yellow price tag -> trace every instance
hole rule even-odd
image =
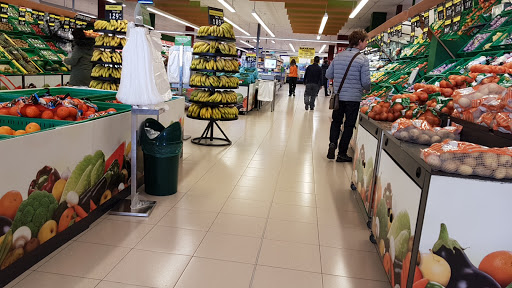
[[[446,20],[444,24],[444,26],[447,26],[451,24],[451,19],[447,20]]]
[[[423,31],[424,32],[428,32],[428,28],[424,28]]]
[[[458,16],[454,18],[453,21],[453,22],[457,22],[460,21],[461,17],[462,16]]]
[[[447,8],[452,6],[453,4],[453,2],[449,1],[451,2],[447,2],[445,6]]]
[[[438,8],[438,11],[443,11],[444,7],[443,8],[442,6]]]
[[[410,36],[415,36],[415,32],[411,32]]]

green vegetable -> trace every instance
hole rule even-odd
[[[435,282],[430,282],[424,287],[427,288],[446,288],[440,284],[439,284]]]
[[[398,236],[395,240],[395,258],[402,262],[403,262],[408,251],[408,247],[410,235],[410,231],[408,230],[403,230]]]
[[[385,202],[382,198],[379,202],[377,210],[377,216],[379,220],[379,236],[378,234],[379,239],[384,239],[387,237],[388,233],[388,223],[389,219],[387,213],[387,207]]]
[[[400,233],[405,230],[408,230],[410,234],[411,228],[410,219],[407,211],[401,211],[393,220],[388,235],[389,239],[391,235],[395,239],[397,239]]]
[[[58,204],[53,195],[43,191],[34,191],[28,198],[21,203],[19,207],[11,227],[14,232],[19,228],[26,225],[31,231],[32,235],[38,235],[39,230],[47,221],[52,219],[53,214],[56,209]]]
[[[92,165],[88,167],[83,174],[77,186],[76,186],[74,191],[76,192],[78,196],[79,196],[89,188],[91,182],[91,178],[93,167]]]
[[[105,163],[104,159],[100,159],[96,164],[93,169],[92,172],[90,186],[89,188],[95,185],[101,178],[105,169]]]
[[[83,189],[82,193],[89,188],[95,183],[91,184],[92,175],[92,171],[100,160],[101,161],[104,162],[104,154],[101,150],[97,150],[94,155],[89,155],[85,156],[81,162],[80,161],[71,174],[71,175],[66,183],[63,193],[61,197],[60,203],[65,202],[67,194],[71,191],[75,191],[80,197],[79,191],[76,191],[78,186],[86,172],[91,165],[91,168],[89,174],[84,180],[85,181],[87,177],[89,180],[81,185],[80,189]],[[99,175],[98,180],[102,177]],[[95,178],[98,176],[94,176]]]

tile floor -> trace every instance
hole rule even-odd
[[[135,218],[105,215],[90,228],[10,283],[8,287],[93,287],[100,288],[137,287],[212,288],[362,288],[390,288],[374,247],[368,240],[369,234],[355,198],[349,188],[351,165],[329,161],[325,158],[330,120],[327,97],[319,96],[315,111],[305,111],[302,97],[288,97],[286,85],[280,90],[275,111],[270,113],[268,105],[258,112],[254,111],[237,121],[220,124],[234,143],[227,147],[205,147],[192,144],[188,140],[184,144],[184,159],[181,164],[178,193],[165,197],[143,196],[159,202],[150,218]],[[200,135],[205,126],[205,122],[187,119],[185,133],[194,137]],[[303,95],[303,86],[299,84],[296,95]]]

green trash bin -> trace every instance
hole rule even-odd
[[[142,123],[140,131],[140,140],[141,146],[144,156],[144,171],[145,193],[157,196],[166,196],[175,194],[177,192],[178,180],[179,160],[183,144],[182,139],[182,130],[179,122],[175,122],[166,128],[155,119],[149,118]]]

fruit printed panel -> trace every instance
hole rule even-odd
[[[509,214],[512,197],[510,184],[506,183],[436,176],[432,175],[420,244],[419,269],[424,282],[433,287],[457,288],[461,287],[470,288],[501,288],[512,287],[512,245],[510,227],[505,216]]]
[[[356,187],[361,197],[367,213],[369,215],[374,188],[374,182],[375,162],[378,146],[378,140],[365,129],[361,126],[358,131],[354,156],[352,178],[352,182]]]
[[[401,168],[394,162],[386,151],[382,151],[378,171],[378,176],[376,180],[375,191],[374,209],[372,223],[372,230],[375,236],[384,267],[393,288],[406,287],[407,278],[411,260],[411,255],[421,193],[421,188],[417,186]],[[421,273],[414,274],[421,279]]]
[[[129,185],[130,181],[130,113],[125,113],[76,125],[72,125],[2,141],[0,145],[3,151],[18,151],[14,153],[5,153],[2,162],[2,179],[7,179],[0,184],[0,279],[4,269],[37,249],[47,241],[83,219],[90,213]]]

